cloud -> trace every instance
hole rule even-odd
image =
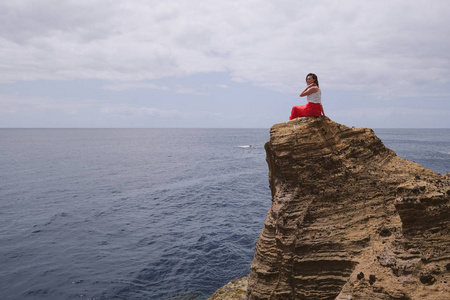
[[[108,106],[101,108],[101,113],[107,115],[116,115],[128,117],[129,116],[138,116],[143,117],[141,116],[162,117],[175,117],[182,116],[182,113],[176,110],[162,110],[157,108],[147,107],[136,107],[123,104],[118,105]]]
[[[177,109],[163,108],[157,106],[168,106],[161,103],[154,103],[155,106],[148,104],[144,101],[136,101],[130,100],[107,103],[111,101],[92,98],[84,98],[61,99],[43,96],[26,96],[18,94],[0,94],[0,127],[108,127],[158,127],[162,126],[175,127],[208,127],[211,122],[222,120],[226,114],[216,111],[208,111],[208,108],[177,107]]]
[[[40,112],[54,112],[66,115],[76,115],[81,111],[96,106],[95,101],[75,99],[66,99],[63,101],[49,97],[29,97],[17,95],[0,94],[0,113],[6,115],[21,115],[25,113]]]
[[[127,82],[123,83],[117,83],[103,86],[102,88],[106,90],[117,91],[121,91],[133,89],[147,89],[162,90],[166,90],[170,89],[166,86],[162,86],[151,83],[139,82]]]
[[[166,91],[170,91],[174,92],[178,94],[190,95],[201,96],[205,96],[209,94],[209,90],[213,87],[203,85],[200,90],[196,88],[189,87],[185,87],[178,85],[175,87],[170,87],[163,85],[158,85],[153,83],[143,82],[119,82],[121,83],[116,83],[103,86],[102,89],[106,90],[115,91],[121,91],[141,89],[148,89]],[[219,88],[226,88],[226,86],[222,85],[218,85]]]
[[[234,81],[249,82],[262,87],[284,92],[296,92],[303,83],[305,74],[313,71],[332,89],[368,89],[379,90],[387,87],[402,92],[421,89],[428,84],[448,85],[450,76],[449,32],[448,19],[450,5],[447,0],[424,1],[360,1],[356,0],[338,1],[231,1],[189,1],[185,0],[163,1],[115,1],[109,0],[73,1],[46,0],[38,2],[22,0],[0,3],[0,48],[1,81],[48,79],[101,79],[124,83],[105,87],[118,90],[133,88],[160,88],[144,82],[156,79],[214,72],[227,72]]]
[[[125,104],[119,104],[115,105],[110,105],[102,107],[99,111],[104,115],[120,116],[125,118],[144,117],[148,117],[167,118],[171,119],[178,118],[184,118],[207,117],[217,117],[221,115],[220,113],[204,111],[186,112],[178,110],[165,110],[157,108],[152,107],[140,106],[136,106]]]
[[[200,91],[194,88],[179,87],[176,89],[176,93],[180,94],[189,95],[204,96],[208,95],[208,92],[204,91]]]

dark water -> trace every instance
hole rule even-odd
[[[265,155],[263,145],[268,139],[268,129],[244,130],[153,129],[115,129],[74,130],[0,130],[1,149],[0,154],[0,281],[1,299],[137,299],[163,299],[176,296],[180,299],[204,299],[231,279],[248,274],[255,243],[270,202]],[[251,148],[237,147],[252,144]]]
[[[248,275],[256,241],[271,203],[263,144],[269,139],[269,129],[1,129],[0,137],[0,299],[204,299],[232,279]],[[442,173],[450,172],[450,130],[378,129],[375,133],[399,155]]]

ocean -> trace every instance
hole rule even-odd
[[[248,275],[256,241],[271,203],[264,144],[269,138],[269,129],[0,129],[0,298],[6,300],[25,299],[138,299],[193,300],[206,299],[217,289],[233,279]],[[386,145],[399,155],[441,173],[450,172],[450,129],[375,129],[376,133]]]

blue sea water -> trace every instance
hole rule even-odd
[[[0,129],[0,300],[26,299],[205,299],[230,280],[248,275],[256,241],[271,203],[267,167],[263,145],[269,138],[269,129]],[[376,133],[386,145],[399,155],[441,173],[450,172],[450,129],[376,129]]]

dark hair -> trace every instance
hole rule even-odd
[[[314,83],[318,86],[316,87],[319,87],[319,84],[317,75],[313,73],[309,73],[306,77],[306,80],[308,76],[312,76],[312,78],[314,79]]]

